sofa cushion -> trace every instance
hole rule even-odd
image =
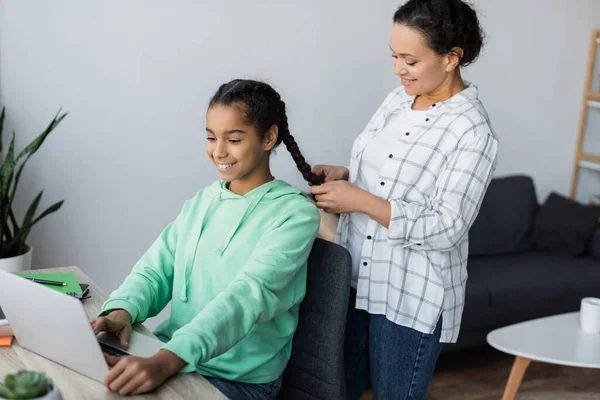
[[[474,256],[493,255],[509,253],[532,248],[532,228],[534,219],[539,207],[536,196],[533,180],[526,176],[517,175],[492,179],[485,195],[479,212],[469,232],[469,255]]]
[[[588,257],[569,259],[549,253],[532,251],[530,252],[494,257],[479,258],[468,262],[469,280],[482,286],[490,292],[491,302],[491,307],[508,307],[517,309],[525,304],[530,305],[538,304],[569,299],[579,299],[586,296],[600,297],[600,263]]]
[[[592,259],[593,259],[600,262],[600,228],[597,228],[590,242],[589,247],[589,253]]]
[[[551,193],[540,209],[534,223],[535,241],[539,249],[546,250],[565,257],[576,257],[584,254],[593,235],[600,217],[600,207],[584,205],[578,202],[555,193]]]

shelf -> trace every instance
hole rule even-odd
[[[585,169],[600,172],[600,154],[592,154],[584,152],[584,138],[586,134],[586,122],[590,111],[596,113],[600,108],[600,87],[593,87],[594,83],[594,64],[596,63],[600,44],[600,29],[592,31],[586,74],[586,87],[583,95],[584,99],[581,112],[578,135],[577,137],[576,154],[571,183],[570,196],[575,199],[577,194],[577,191],[581,169]],[[594,107],[595,110],[589,110]]]
[[[587,153],[583,153],[582,155],[581,153],[580,159],[585,161],[589,161],[593,162],[600,163],[600,155],[596,155]]]
[[[600,171],[600,163],[582,160],[579,162],[579,166],[582,168],[583,168],[591,170]]]

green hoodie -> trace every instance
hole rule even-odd
[[[196,371],[203,375],[250,383],[266,383],[279,378],[289,360],[293,335],[297,326],[299,306],[305,295],[307,260],[320,223],[319,212],[301,191],[282,181],[275,180],[265,184],[242,196],[229,191],[223,182],[216,182],[186,202],[180,214],[163,232],[133,268],[131,273],[103,305],[100,315],[105,315],[113,309],[126,309],[136,323],[157,315],[172,300],[171,317],[159,325],[154,334],[166,344],[162,348],[172,352],[188,363],[182,372]]]

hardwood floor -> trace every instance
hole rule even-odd
[[[514,358],[489,347],[483,347],[476,349],[451,353],[444,353],[440,356],[426,399],[431,400],[500,400],[511,369]],[[543,363],[532,362],[525,375],[519,393],[535,391],[584,391],[600,393],[600,370],[566,367]],[[369,389],[361,399],[368,400],[372,399],[372,393]]]

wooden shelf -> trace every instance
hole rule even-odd
[[[600,171],[600,162],[596,162],[590,161],[581,160],[580,162],[579,160],[579,166],[582,168],[590,170]]]
[[[580,159],[583,160],[587,161],[600,163],[600,155],[591,154],[587,153],[583,153],[582,155],[581,153]]]
[[[600,155],[585,153],[583,149],[584,136],[586,132],[586,121],[588,117],[588,112],[590,108],[600,109],[600,91],[595,91],[592,87],[595,60],[600,42],[600,29],[593,31],[590,43],[588,62],[586,70],[586,79],[584,97],[581,111],[574,164],[570,193],[572,198],[575,198],[579,179],[579,169],[586,169],[600,172]]]

